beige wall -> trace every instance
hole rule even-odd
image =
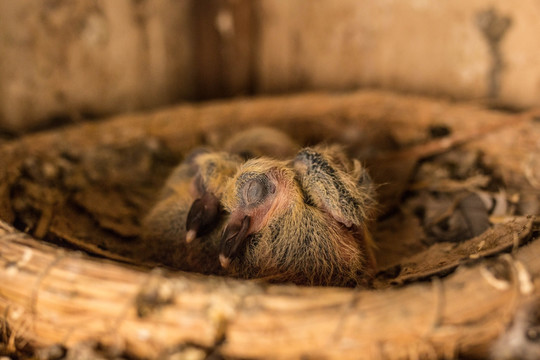
[[[23,0],[0,0],[0,127],[15,130],[38,126],[52,117],[71,117],[75,119],[86,114],[98,115],[158,106],[191,95],[191,48],[189,32],[189,1],[163,0],[140,1],[116,0],[112,1],[72,0],[43,1]]]
[[[485,101],[512,107],[540,106],[540,1],[534,0],[278,0],[150,0],[142,1],[0,0],[0,129],[19,130],[40,126],[53,117],[84,118],[85,114],[102,115],[165,105],[186,99],[287,92],[317,89],[346,90],[362,87],[375,87]]]
[[[385,0],[379,1],[333,0],[263,0],[261,4],[262,24],[258,63],[258,91],[273,92],[316,88],[345,89],[353,87],[373,86],[424,93],[448,95],[462,99],[482,99],[495,97],[504,104],[519,107],[540,105],[540,2],[531,0],[512,1],[466,0]],[[508,17],[510,24],[497,46],[500,51],[497,55],[491,49],[483,29],[492,32]],[[494,56],[500,56],[503,65],[494,69]],[[493,77],[499,77],[499,86],[493,84]],[[492,18],[486,11],[493,9]]]

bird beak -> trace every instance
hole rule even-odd
[[[219,222],[220,206],[218,198],[213,194],[209,192],[205,192],[202,197],[195,200],[189,210],[186,222],[186,242],[189,243],[196,238],[207,234],[213,230]]]
[[[226,257],[225,255],[221,254],[219,256],[219,260],[221,265],[224,269],[228,268],[229,265],[231,261],[231,259]]]
[[[223,233],[221,240],[221,251],[219,257],[220,262],[223,268],[227,268],[232,260],[237,256],[239,251],[242,247],[249,235],[249,231],[251,222],[251,217],[246,214],[243,218],[239,217],[235,220],[233,216]]]

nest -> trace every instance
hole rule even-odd
[[[540,242],[538,232],[540,185],[540,126],[533,113],[509,113],[444,101],[376,92],[362,92],[337,95],[318,94],[180,106],[150,114],[130,115],[29,136],[0,145],[0,313],[0,353],[21,357],[76,358],[86,355],[92,358],[294,358],[305,357],[385,359],[452,358],[457,357],[514,356],[526,346],[537,352],[530,329],[539,324],[532,321],[540,284]],[[137,262],[140,220],[152,204],[166,176],[190,149],[202,144],[218,146],[233,133],[257,124],[281,129],[306,146],[324,141],[344,144],[352,155],[364,160],[378,185],[381,206],[375,232],[379,270],[374,289],[302,287],[184,273]],[[510,333],[524,341],[518,350],[511,347]]]

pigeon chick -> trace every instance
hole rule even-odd
[[[235,174],[240,163],[240,159],[236,156],[225,152],[214,152],[204,149],[196,149],[171,174],[166,182],[159,200],[143,221],[143,243],[149,252],[144,254],[153,260],[183,270],[188,270],[208,274],[221,272],[218,262],[210,259],[218,259],[219,233],[215,231],[222,219],[222,208],[220,202],[227,180]]]
[[[225,145],[225,152],[202,156],[198,161],[199,174],[195,178],[194,186],[196,198],[192,204],[187,216],[186,225],[187,230],[186,239],[188,243],[201,235],[205,235],[214,230],[219,221],[221,213],[221,198],[227,180],[233,176],[241,157],[246,159],[264,156],[278,159],[292,156],[300,147],[286,134],[278,130],[265,127],[255,127],[241,132],[231,138]],[[168,182],[169,186],[175,186],[177,181],[174,177]],[[233,155],[228,156],[227,152]],[[180,182],[183,177],[180,175]]]
[[[358,161],[350,161],[338,147],[317,147],[301,149],[292,163],[263,158],[249,160],[241,166],[224,194],[223,205],[230,215],[221,239],[220,262],[230,275],[242,278],[254,278],[308,285],[332,285],[341,286],[368,285],[376,267],[372,251],[373,244],[368,229],[368,224],[373,215],[375,205],[374,188],[368,174]]]
[[[254,157],[263,155],[277,158],[290,157],[300,148],[289,136],[275,129],[258,127],[243,131],[232,137],[225,145],[226,152],[211,151],[203,148],[194,150],[171,174],[167,180],[157,203],[143,221],[142,245],[146,248],[141,252],[153,260],[183,270],[189,270],[207,274],[218,274],[224,271],[218,262],[219,238],[222,229],[221,224],[226,216],[221,205],[221,198],[228,180],[232,178],[241,162],[241,157]]]

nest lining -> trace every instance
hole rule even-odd
[[[412,350],[434,357],[455,353],[486,354],[492,341],[505,329],[521,299],[536,294],[538,242],[519,248],[537,234],[536,214],[514,209],[477,237],[449,242],[419,241],[418,215],[396,210],[411,196],[411,174],[419,174],[419,165],[461,144],[464,153],[481,154],[484,173],[494,183],[504,183],[507,193],[534,194],[534,171],[527,167],[531,153],[539,153],[534,135],[540,132],[530,115],[511,115],[426,99],[371,92],[336,96],[316,95],[210,104],[202,107],[185,106],[146,116],[129,116],[31,136],[3,145],[2,200],[2,253],[4,283],[0,305],[5,312],[5,329],[9,325],[9,337],[39,348],[57,343],[68,349],[90,341],[108,349],[136,357],[153,357],[198,349],[200,356],[218,353],[228,357],[260,357],[314,355],[342,358],[364,352],[374,358],[407,358]],[[346,144],[353,155],[366,161],[378,184],[393,183],[380,188],[382,214],[375,238],[380,241],[378,256],[381,272],[377,286],[385,291],[281,286],[170,272],[150,271],[137,263],[136,244],[140,216],[149,208],[165,176],[189,149],[201,144],[217,145],[233,132],[253,124],[273,126],[283,130],[305,145],[326,141]],[[125,262],[117,264],[49,246],[36,238]],[[513,253],[486,262],[479,260],[509,251]],[[417,282],[449,274],[453,276],[429,282]],[[478,187],[460,182],[463,191]],[[503,308],[502,316],[488,316]],[[423,179],[416,177],[412,182],[420,186]],[[500,128],[516,136],[501,135]],[[472,323],[477,325],[464,330],[464,325]],[[453,271],[466,261],[469,265]],[[526,165],[516,171],[516,163]]]

